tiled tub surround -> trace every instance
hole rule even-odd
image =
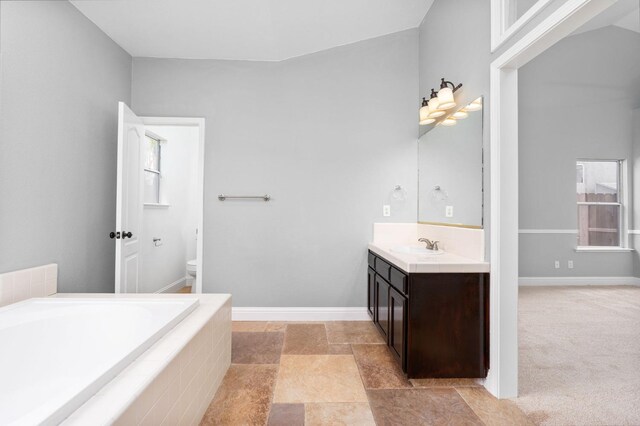
[[[374,235],[373,242],[368,246],[371,251],[386,259],[407,273],[427,273],[440,272],[445,273],[468,272],[489,272],[490,264],[484,260],[484,230],[413,223],[375,223],[374,228]],[[424,245],[418,242],[418,238],[426,238],[439,241],[439,246],[445,253],[438,255],[427,255],[405,254],[392,251],[395,246],[420,246]]]
[[[195,295],[158,294],[132,295],[89,295],[59,294],[55,297],[72,298],[76,297],[131,298],[199,298],[199,305],[193,312],[133,362],[63,422],[62,425],[136,425],[140,424],[157,425],[198,425],[229,367],[231,360],[231,296],[223,294]]]
[[[45,297],[57,293],[57,264],[48,264],[41,266],[0,274],[0,307],[34,297]]]

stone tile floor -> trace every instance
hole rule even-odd
[[[513,402],[495,399],[473,379],[435,379],[407,380],[391,355],[374,325],[369,322],[332,322],[300,323],[266,322],[233,322],[232,364],[200,425],[412,425],[527,425],[532,424]]]

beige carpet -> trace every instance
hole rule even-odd
[[[582,287],[521,287],[519,301],[519,398],[515,401],[534,423],[545,425],[640,425],[640,287],[622,286]]]

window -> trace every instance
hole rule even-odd
[[[162,139],[154,135],[147,133],[145,138],[146,144],[144,164],[144,204],[160,204],[161,167]]]
[[[621,247],[622,243],[621,233],[622,213],[623,212],[621,194],[621,161],[615,160],[581,161],[576,162],[577,181],[578,241],[578,247]]]
[[[524,26],[548,7],[552,0],[491,0],[491,51],[494,52],[503,44],[512,37]]]

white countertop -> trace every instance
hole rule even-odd
[[[445,253],[437,255],[409,254],[399,253],[391,251],[391,247],[371,243],[367,246],[370,250],[399,268],[408,273],[486,273],[490,272],[490,265],[488,262],[480,261],[445,252]]]

